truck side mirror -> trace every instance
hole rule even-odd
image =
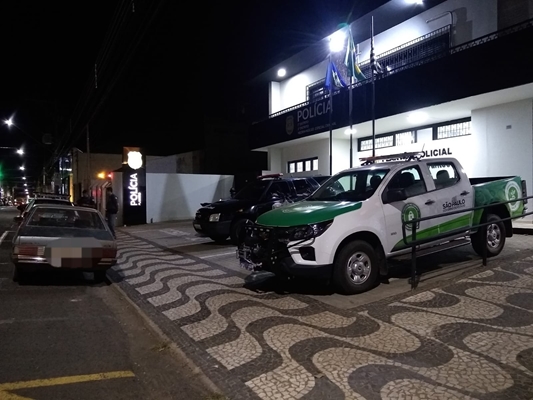
[[[407,197],[405,189],[401,188],[402,189],[390,189],[384,193],[383,201],[385,204],[399,201],[403,201],[407,199]]]
[[[13,218],[13,221],[18,224],[19,224],[23,221],[23,217],[21,216],[17,216]]]
[[[22,211],[24,210],[25,206],[22,204],[21,204],[17,206],[17,210]]]

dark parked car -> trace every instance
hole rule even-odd
[[[198,233],[205,235],[218,242],[224,241],[230,236],[232,243],[237,244],[244,230],[244,226],[247,220],[255,221],[258,216],[281,205],[302,200],[312,194],[320,185],[313,177],[284,177],[279,174],[261,176],[247,185],[230,199],[221,200],[213,203],[202,203],[202,207],[196,213],[193,226]]]

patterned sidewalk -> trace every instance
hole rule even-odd
[[[522,399],[533,399],[533,257],[505,262],[490,262],[495,267],[444,287],[426,291],[388,303],[375,303],[358,310],[341,310],[303,295],[291,294],[258,293],[248,288],[243,275],[208,260],[162,250],[145,241],[119,233],[120,261],[109,275],[132,299],[204,372],[231,400],[250,399],[358,399]]]

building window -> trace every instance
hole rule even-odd
[[[318,157],[300,160],[289,161],[287,164],[287,169],[288,173],[303,172],[314,171],[318,170]]]
[[[413,131],[406,131],[408,132],[404,132],[395,134],[395,146],[403,146],[412,144],[416,142],[415,137],[415,132]]]
[[[377,149],[381,148],[392,147],[394,144],[394,135],[390,135],[386,136],[376,137],[375,142],[375,148]],[[372,139],[362,139],[359,143],[359,151],[371,150],[372,148]]]
[[[295,173],[296,169],[295,163],[293,162],[289,162],[288,165],[288,172],[291,173]]]
[[[462,136],[466,136],[471,134],[471,120],[465,120],[452,123],[448,123],[445,125],[439,125],[434,127],[434,140],[444,139]]]
[[[307,101],[312,102],[318,101],[324,99],[328,93],[327,92],[324,87],[325,79],[321,79],[321,80],[315,82],[307,86],[306,90],[307,92]]]

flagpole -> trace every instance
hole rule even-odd
[[[372,15],[371,20],[371,75],[372,97],[371,103],[372,123],[372,157],[375,157],[375,71],[374,73],[375,66],[374,43],[374,20]]]
[[[352,96],[352,86],[354,82],[353,80],[353,76],[350,76],[349,97],[349,118],[350,140],[350,168],[353,168],[353,132],[352,128],[353,124],[352,119],[353,101]]]
[[[329,113],[329,174],[332,175],[332,166],[333,162],[332,155],[332,123],[333,101],[333,97],[332,99],[333,91],[333,84],[334,86],[333,79],[330,83],[329,92],[329,100],[330,104]],[[330,66],[332,62],[331,53],[330,51],[329,58],[329,60]],[[329,65],[328,67],[328,72],[329,70]]]

